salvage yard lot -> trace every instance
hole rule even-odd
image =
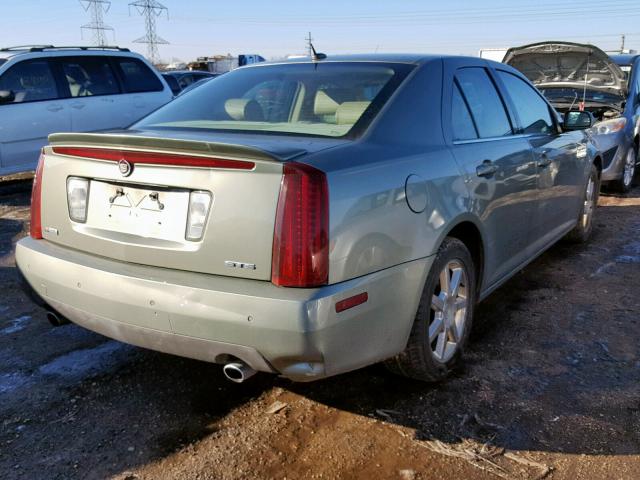
[[[538,478],[544,474],[553,479],[640,478],[640,188],[627,197],[601,196],[593,238],[585,247],[559,243],[481,304],[467,354],[469,366],[455,377],[438,385],[422,384],[388,374],[377,366],[311,384],[295,384],[263,373],[238,386],[223,378],[221,367],[130,347],[71,325],[52,329],[42,310],[30,303],[19,289],[13,253],[16,241],[28,232],[29,194],[22,188],[0,186],[0,478],[112,478],[364,478],[435,479],[466,478]]]

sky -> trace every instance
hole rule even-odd
[[[377,52],[411,52],[477,55],[479,49],[509,47],[549,39],[592,43],[607,51],[620,48],[621,34],[626,34],[626,48],[640,49],[640,0],[594,0],[482,1],[460,0],[438,1],[416,0],[181,0],[159,0],[169,11],[156,18],[157,34],[170,43],[159,47],[160,56],[163,61],[188,61],[200,56],[219,54],[260,54],[268,59],[305,52],[306,38],[309,31],[317,51],[329,54]],[[78,0],[0,0],[0,46],[32,44],[91,45],[91,31],[82,32],[80,27],[91,19]],[[114,28],[114,34],[106,32],[110,43],[146,53],[146,45],[132,42],[145,34],[144,20],[135,9],[127,7],[130,0],[112,0],[103,22]]]

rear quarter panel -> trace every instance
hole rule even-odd
[[[444,144],[441,123],[441,60],[435,60],[419,66],[392,97],[363,138],[346,146],[330,150],[304,161],[327,172],[330,195],[330,283],[336,283],[434,254],[454,219],[466,215],[469,196],[459,169],[449,150]]]

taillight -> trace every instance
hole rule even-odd
[[[272,283],[279,286],[292,287],[314,287],[326,284],[328,280],[328,269],[329,257],[328,246],[329,210],[328,187],[326,177],[324,173],[308,165],[297,163],[285,163],[277,208],[273,245],[272,270]]]
[[[41,199],[42,181],[44,166],[44,154],[41,154],[39,159],[34,178],[33,183],[31,197],[31,213],[30,232],[30,236],[35,239],[42,239],[43,237],[42,233],[41,214]]]

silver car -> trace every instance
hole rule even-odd
[[[593,142],[602,153],[602,183],[622,193],[628,192],[632,186],[640,158],[640,61],[637,55],[609,55],[592,45],[553,41],[533,44],[508,49],[503,61],[519,70],[536,85],[558,111],[583,110],[591,112],[597,121],[591,133]]]
[[[61,131],[92,132],[123,128],[140,119],[172,99],[172,92],[162,77],[149,62],[140,55],[125,48],[111,47],[57,47],[44,45],[0,48],[0,176],[35,170],[41,148],[46,145],[48,134]]]
[[[585,242],[591,232],[602,161],[582,127],[590,127],[588,114],[569,114],[562,124],[549,104],[522,74],[509,66],[475,58],[409,55],[377,55],[302,60],[240,68],[180,97],[126,130],[107,134],[53,134],[41,157],[33,190],[31,235],[18,243],[16,255],[18,267],[56,325],[66,319],[107,336],[147,348],[222,364],[227,377],[239,383],[257,371],[275,373],[296,381],[311,381],[383,361],[393,370],[416,379],[432,381],[443,378],[459,363],[472,326],[474,306],[562,236]]]

